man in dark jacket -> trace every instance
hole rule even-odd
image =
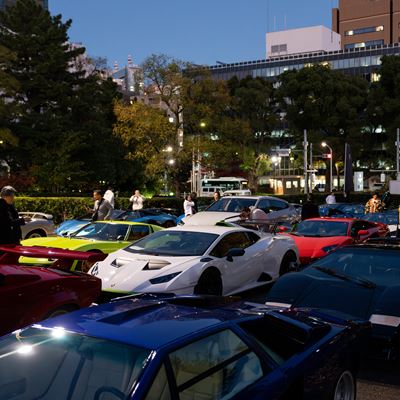
[[[318,205],[314,203],[312,194],[307,195],[307,200],[302,207],[301,217],[303,221],[311,218],[316,218],[320,217]]]
[[[0,196],[0,244],[7,244],[5,245],[15,244],[15,245],[19,244],[22,237],[21,226],[25,224],[24,219],[20,218],[14,206],[14,199],[16,191],[12,186],[6,186],[1,189]]]

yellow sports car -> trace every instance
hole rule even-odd
[[[138,240],[156,231],[163,230],[159,226],[125,221],[101,221],[90,223],[67,237],[46,237],[29,239],[22,241],[22,245],[27,246],[37,246],[66,249],[71,250],[97,252],[108,254],[127,246],[133,242]],[[55,260],[51,259],[37,259],[21,257],[20,264],[37,265],[51,265]],[[72,267],[72,270],[87,272],[92,265],[88,262],[75,262]]]

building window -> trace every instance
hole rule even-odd
[[[379,25],[381,26],[371,27],[361,28],[347,31],[345,32],[345,36],[351,36],[361,34],[377,32],[381,32],[384,31],[384,27],[383,25]]]
[[[376,40],[364,42],[347,44],[345,46],[345,50],[347,50],[361,48],[376,46],[380,46],[384,44],[384,40],[383,39],[381,40]]]
[[[271,53],[276,53],[287,52],[287,44],[281,44],[279,45],[275,45],[271,46]]]
[[[377,82],[379,81],[381,77],[380,74],[376,73],[372,73],[371,76],[371,82]]]

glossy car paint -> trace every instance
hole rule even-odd
[[[191,305],[190,299],[144,300],[132,298],[75,312],[55,319],[42,322],[41,327],[47,329],[62,327],[67,331],[124,344],[142,347],[151,351],[151,355],[129,396],[131,400],[144,400],[160,367],[170,353],[190,343],[227,329],[232,331],[244,341],[268,370],[262,378],[238,393],[235,399],[269,400],[292,399],[300,395],[305,400],[331,400],[331,392],[339,373],[344,369],[350,369],[354,372],[369,330],[369,324],[354,322],[348,323],[345,319],[308,311],[286,311],[263,307],[259,309],[244,303],[228,305],[202,307],[197,301]],[[258,324],[266,320],[273,326],[284,326],[287,332],[301,332],[303,338],[302,351],[296,354],[281,365],[275,364],[243,326],[247,323]],[[173,398],[177,398],[176,389],[172,386]],[[169,375],[170,383],[174,382],[173,375]]]
[[[109,254],[129,245],[131,243],[127,239],[129,235],[129,231],[128,231],[124,240],[118,241],[105,241],[95,240],[75,239],[72,237],[62,237],[38,238],[30,239],[22,241],[22,245],[27,246],[36,246],[57,248],[64,249],[87,252],[88,251],[96,251],[105,254]],[[101,223],[132,226],[144,226],[149,227],[150,234],[163,229],[159,227],[151,225],[125,221],[102,221]],[[29,265],[50,265],[53,261],[46,259],[33,259],[24,257],[20,261],[21,263]]]
[[[32,235],[45,237],[46,236],[55,236],[55,226],[53,220],[53,216],[49,214],[34,212],[20,212],[19,216],[25,219],[25,225],[21,226],[22,236],[23,239],[28,238]]]
[[[279,279],[266,296],[266,303],[280,303],[288,308],[305,307],[310,307],[333,310],[351,315],[361,319],[370,320],[373,325],[372,333],[377,342],[382,342],[383,346],[390,348],[394,346],[399,353],[400,349],[400,330],[400,278],[393,277],[388,284],[384,285],[369,278],[375,286],[360,285],[355,281],[351,281],[327,274],[313,267],[319,262],[317,261],[300,272],[288,274]],[[398,252],[400,261],[400,246],[366,243],[347,247],[346,251],[356,250],[362,252],[363,248],[367,251],[375,251],[383,255],[385,251],[394,250]],[[324,260],[329,264],[329,257],[335,257],[335,251]],[[332,268],[334,263],[332,260]]]
[[[313,218],[306,221],[321,221],[334,223],[339,222],[348,223],[347,236],[319,237],[299,236],[289,233],[284,233],[293,238],[299,250],[300,256],[300,262],[302,265],[306,265],[328,254],[323,248],[330,247],[337,248],[355,243],[362,242],[372,237],[384,237],[390,234],[389,228],[385,225],[380,223],[368,223],[372,225],[368,230],[368,234],[358,237],[352,236],[351,231],[353,224],[361,220],[353,218],[328,218],[324,217],[320,218]]]
[[[22,267],[18,265],[18,259],[21,255],[36,257],[57,257],[60,261],[60,267],[76,260],[83,260],[98,261],[105,257],[101,254],[92,254],[55,249],[41,249],[18,246],[14,247],[0,247],[0,316],[1,320],[0,333],[4,334],[11,331],[42,320],[56,310],[62,309],[71,310],[89,306],[99,296],[101,289],[101,281],[85,274],[71,273],[62,270],[48,269],[37,267]]]
[[[219,237],[203,255],[186,257],[178,256],[155,256],[135,253],[122,249],[109,255],[104,261],[96,264],[89,272],[102,279],[102,290],[124,293],[159,293],[192,294],[203,272],[210,268],[217,268],[222,278],[223,288],[223,294],[233,294],[259,286],[264,285],[266,281],[258,280],[262,274],[269,275],[271,282],[279,277],[283,257],[290,251],[298,261],[298,253],[297,248],[291,238],[277,235],[266,234],[241,228],[213,226],[191,226],[187,225],[169,229],[173,231],[214,233]],[[245,254],[240,257],[234,257],[232,261],[228,261],[226,257],[218,258],[210,255],[215,246],[227,235],[236,232],[251,232],[260,238],[257,242],[245,249]],[[152,284],[149,280],[180,272],[173,280],[164,283]],[[146,267],[151,263],[163,262],[165,266],[160,269],[153,269]]]

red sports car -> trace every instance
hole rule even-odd
[[[391,235],[387,225],[380,223],[376,223],[350,218],[313,218],[301,222],[288,234],[293,238],[299,250],[301,264],[305,265],[324,256],[336,248],[350,244],[362,242],[370,238],[377,237],[385,237]]]
[[[70,251],[50,248],[28,247],[17,246],[13,247],[0,247],[0,335],[4,334],[33,323],[90,305],[98,298],[101,292],[101,281],[93,276],[82,273],[65,271],[74,260],[91,261],[100,261],[105,258],[105,254]],[[23,267],[18,265],[19,256],[39,258],[51,258],[57,260],[51,268],[33,267]]]

